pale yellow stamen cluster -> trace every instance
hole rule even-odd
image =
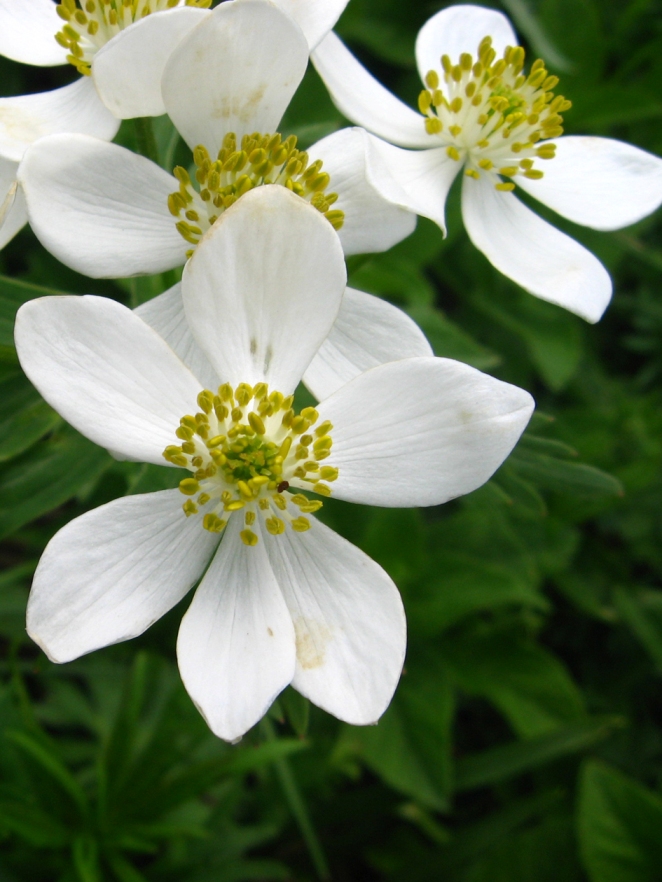
[[[67,60],[76,67],[82,75],[91,75],[91,62],[96,52],[119,32],[136,21],[153,13],[173,8],[182,4],[182,0],[78,0],[61,0],[55,10],[66,25],[54,36],[58,43],[69,52]],[[184,0],[183,5],[205,8],[210,8],[212,0]]]
[[[204,145],[194,149],[195,177],[200,190],[195,189],[187,171],[181,167],[175,168],[174,174],[181,184],[179,190],[169,196],[168,207],[174,217],[179,218],[177,229],[186,241],[195,245],[219,216],[245,193],[262,184],[280,184],[306,200],[325,216],[337,231],[343,226],[344,212],[331,208],[338,198],[337,193],[327,193],[331,177],[322,170],[322,160],[309,164],[308,153],[296,149],[297,139],[294,135],[283,141],[280,134],[264,135],[257,133],[243,136],[239,150],[235,133],[229,133],[225,137],[217,158],[213,161]]]
[[[217,393],[204,389],[196,399],[201,412],[183,417],[175,433],[182,443],[166,447],[163,456],[169,463],[191,470],[193,476],[180,481],[180,491],[189,498],[182,507],[187,516],[203,513],[202,526],[211,533],[222,533],[232,513],[242,511],[245,527],[241,532],[242,541],[249,546],[257,544],[259,536],[250,528],[261,515],[270,534],[279,535],[285,532],[287,524],[296,532],[304,532],[310,528],[310,520],[305,516],[322,508],[322,500],[313,500],[301,493],[291,494],[289,488],[309,489],[326,498],[332,494],[329,485],[338,478],[338,469],[322,463],[330,456],[333,443],[330,434],[333,427],[329,421],[319,423],[319,414],[314,407],[306,407],[297,415],[292,408],[293,397],[270,391],[266,383],[254,385],[240,384],[235,390],[227,383],[219,387]]]
[[[479,179],[482,173],[493,176],[497,190],[513,191],[515,184],[511,181],[501,181],[499,177],[514,178],[517,174],[535,180],[543,177],[543,172],[533,167],[536,159],[548,160],[555,157],[555,145],[539,143],[563,134],[561,113],[570,108],[571,103],[562,96],[554,96],[553,90],[558,83],[558,77],[549,75],[542,60],[535,60],[527,77],[523,72],[526,51],[521,47],[507,47],[501,59],[497,60],[490,36],[480,42],[476,62],[469,53],[463,53],[455,65],[447,55],[441,57],[441,72],[430,70],[424,79],[427,87],[419,96],[419,109],[425,117],[425,130],[447,148],[448,157],[466,163],[465,175]]]

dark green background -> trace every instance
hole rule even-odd
[[[172,278],[92,283],[56,263],[25,230],[0,255],[0,809],[0,882],[315,880],[421,882],[652,882],[662,879],[662,385],[662,250],[659,214],[623,232],[599,234],[556,221],[604,260],[615,281],[615,300],[596,327],[523,292],[496,273],[466,239],[454,190],[450,198],[448,239],[428,221],[387,255],[350,260],[351,283],[401,305],[421,324],[438,355],[457,358],[531,390],[539,411],[512,457],[485,488],[439,509],[388,511],[328,502],[322,516],[387,568],[403,594],[410,626],[406,670],[391,707],[377,727],[356,728],[341,724],[287,689],[269,716],[234,747],[212,737],[180,684],[174,654],[176,632],[186,601],[139,639],[60,667],[50,664],[24,633],[24,612],[31,574],[47,539],[72,517],[116,496],[164,487],[173,474],[157,467],[118,463],[62,423],[21,376],[12,343],[13,316],[20,302],[50,291],[106,294],[132,306],[166,289]],[[574,108],[566,114],[567,132],[615,136],[662,155],[662,4],[650,0],[503,0],[532,59],[542,54]],[[414,0],[351,0],[337,30],[378,77],[413,104],[419,89],[412,56],[416,31],[443,4]],[[281,127],[307,144],[343,124],[311,70]],[[74,70],[43,71],[0,60],[1,91],[8,95],[54,87],[72,80]],[[155,126],[163,157],[173,131],[165,119]],[[134,127],[124,124],[119,141],[135,147]]]

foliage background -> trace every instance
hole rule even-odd
[[[185,602],[139,639],[59,667],[50,664],[24,633],[24,612],[31,574],[47,540],[69,519],[114,497],[173,485],[171,470],[117,462],[66,426],[23,379],[13,347],[13,316],[21,301],[56,291],[105,294],[133,306],[167,288],[171,277],[93,283],[60,266],[25,229],[0,256],[0,882],[89,882],[291,880],[447,882],[653,882],[662,876],[662,471],[662,327],[660,215],[614,234],[598,234],[554,220],[599,255],[614,276],[616,295],[604,320],[596,328],[523,292],[496,273],[466,239],[453,192],[446,241],[431,223],[421,220],[413,236],[385,255],[350,260],[351,283],[403,306],[423,327],[438,354],[458,358],[532,391],[539,412],[512,457],[486,487],[441,509],[392,511],[329,503],[323,516],[388,569],[403,593],[410,625],[407,667],[392,706],[377,727],[361,729],[343,725],[287,690],[267,718],[234,747],[212,737],[179,683],[173,647]],[[662,155],[662,6],[658,0],[502,0],[532,57],[543,55],[574,107],[566,116],[567,132],[615,136]],[[415,32],[442,4],[427,0],[351,0],[337,30],[378,77],[413,104],[419,88],[413,62]],[[282,126],[306,145],[343,124],[311,69]],[[73,79],[73,70],[40,71],[0,59],[0,89],[7,95],[56,87]],[[188,160],[165,118],[155,126],[163,163]],[[125,123],[119,140],[135,148],[134,128]]]

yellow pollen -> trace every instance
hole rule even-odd
[[[464,52],[456,63],[446,55],[442,56],[440,70],[429,70],[424,79],[424,90],[419,94],[418,104],[428,134],[435,137],[440,146],[445,146],[449,159],[467,162],[466,177],[478,178],[483,170],[499,191],[510,191],[515,187],[511,181],[502,181],[498,175],[517,179],[518,174],[535,181],[545,174],[534,166],[535,161],[554,159],[555,143],[541,143],[560,136],[563,132],[563,113],[572,106],[562,95],[555,96],[553,90],[559,85],[558,77],[549,74],[542,59],[533,62],[528,77],[524,72],[525,50],[518,46],[507,46],[501,58],[497,59],[491,37],[487,36],[479,44],[476,58]]]
[[[180,6],[188,6],[206,9],[210,7],[212,0],[78,0],[61,0],[56,7],[56,13],[65,24],[54,36],[58,44],[68,51],[67,59],[82,75],[91,76],[91,63],[97,51],[122,30],[147,15]]]
[[[283,141],[280,134],[260,134],[244,135],[239,146],[234,133],[227,133],[216,158],[212,159],[206,148],[200,144],[194,151],[196,189],[186,169],[177,166],[173,172],[180,185],[179,190],[169,195],[167,204],[170,212],[177,219],[176,227],[181,236],[194,247],[220,215],[243,195],[258,186],[269,184],[281,185],[302,198],[323,214],[337,231],[344,225],[344,212],[333,207],[339,196],[329,191],[331,177],[322,170],[322,161],[309,162],[308,153],[296,149],[297,139],[294,135]]]
[[[321,509],[323,502],[299,492],[305,488],[325,498],[331,494],[330,484],[338,479],[339,470],[331,464],[320,465],[320,461],[332,456],[332,423],[327,420],[321,421],[317,408],[307,407],[297,414],[292,408],[293,397],[270,391],[264,382],[253,386],[244,383],[235,387],[225,383],[214,392],[207,389],[201,391],[195,402],[200,411],[183,416],[173,434],[181,443],[168,445],[163,452],[164,459],[170,464],[187,469],[192,474],[180,481],[179,489],[187,498],[182,507],[185,517],[200,515],[202,527],[212,533],[221,534],[233,513],[241,511],[244,527],[240,534],[243,542],[250,547],[259,542],[259,530],[255,526],[260,515],[268,533],[277,536],[285,532],[287,525],[296,532],[306,532],[312,525],[307,516]]]

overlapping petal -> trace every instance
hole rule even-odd
[[[590,136],[565,136],[554,141],[557,149],[554,160],[542,163],[543,178],[536,181],[518,176],[517,183],[531,195],[558,213],[576,223],[599,230],[614,230],[634,223],[656,210],[662,202],[662,159],[641,149],[617,140]]]
[[[241,517],[232,517],[225,532],[221,545],[201,583],[181,624],[177,646],[179,669],[188,692],[214,733],[229,741],[238,739],[263,716],[276,697],[293,678],[295,663],[295,642],[292,621],[274,574],[263,541],[251,548],[244,545],[239,535],[242,525]]]
[[[92,76],[100,98],[115,117],[122,119],[138,117],[159,116],[166,113],[161,91],[161,82],[167,60],[180,41],[198,24],[210,14],[207,10],[185,6],[164,10],[141,19],[120,32],[97,52],[92,62]]]
[[[561,306],[591,322],[595,322],[600,318],[609,302],[612,290],[611,279],[602,264],[583,246],[543,220],[525,206],[511,193],[497,191],[491,181],[485,178],[475,180],[467,178],[463,183],[462,212],[467,231],[474,244],[498,270],[538,297]]]
[[[17,315],[15,332],[16,348],[24,371],[46,400],[70,423],[92,441],[131,459],[165,465],[162,453],[167,445],[174,443],[174,433],[182,416],[194,410],[200,383],[158,334],[130,310],[107,298],[88,296],[66,296],[38,298],[23,305]]]
[[[52,66],[66,63],[66,50],[56,42],[55,35],[65,23],[57,16],[55,4],[50,0],[0,0],[0,54],[19,62],[39,66]]]
[[[469,4],[457,4],[442,10],[428,20],[419,32],[416,43],[416,57],[419,74],[423,81],[430,70],[441,71],[441,56],[445,54],[449,56],[453,64],[458,64],[461,53],[470,53],[476,60],[478,47],[484,37],[490,36],[497,56],[501,56],[506,46],[518,46],[518,40],[507,18],[501,13],[495,10]]]
[[[168,194],[179,188],[177,180],[154,163],[121,147],[81,135],[56,135],[39,141],[28,150],[19,170],[19,179],[25,191],[32,228],[44,246],[64,263],[93,278],[125,276],[159,272],[183,264],[188,246],[177,231],[175,221],[167,207]]]
[[[54,662],[66,662],[96,649],[138,636],[174,606],[200,578],[218,542],[218,537],[200,528],[199,522],[182,516],[180,490],[167,490],[141,495],[121,498],[92,510],[70,522],[51,540],[42,556],[33,581],[27,613],[27,631]]]
[[[16,180],[18,164],[4,159],[0,158],[0,248],[5,246],[27,222],[27,210],[24,195]]]
[[[303,382],[316,398],[321,401],[330,396],[342,386],[363,372],[381,364],[405,358],[433,355],[430,345],[419,327],[401,310],[378,297],[350,288],[346,288],[339,314],[330,333],[318,351],[303,377]]]
[[[111,141],[119,127],[119,122],[102,104],[89,77],[82,77],[69,85],[52,91],[0,99],[0,156],[19,162],[26,150],[35,140],[44,136],[64,132],[80,133]]]
[[[206,356],[191,333],[184,310],[181,291],[181,283],[177,283],[172,288],[134,309],[135,314],[152,327],[168,344],[188,367],[204,388],[215,389],[219,384],[220,380]]]
[[[361,551],[317,520],[313,520],[310,531],[298,535],[290,531],[276,537],[262,531],[271,564],[293,620],[296,639],[296,669],[292,685],[315,704],[349,723],[363,725],[376,722],[388,705],[398,682],[405,654],[406,626],[402,601],[394,583],[382,568]]]
[[[162,84],[164,104],[177,129],[192,149],[202,143],[212,154],[217,152],[226,133],[233,132],[239,137],[255,132],[276,133],[280,121],[305,72],[308,60],[308,44],[300,29],[290,17],[266,0],[242,0],[220,5],[182,40],[171,56],[165,68]]]
[[[405,147],[422,148],[430,146],[430,138],[425,129],[423,117],[402,102],[380,84],[358,61],[334,33],[329,33],[320,43],[312,55],[311,59],[337,107],[348,119],[390,142]]]
[[[460,163],[450,158],[445,148],[441,147],[424,150],[405,150],[374,137],[368,136],[383,160],[390,174],[406,196],[400,201],[416,213],[435,221],[445,235],[445,203],[452,184],[462,167]]]
[[[205,236],[185,268],[183,279],[183,300],[187,319],[193,334],[220,378],[235,385],[241,382],[252,384],[264,381],[285,395],[293,391],[314,355],[329,332],[338,313],[346,281],[344,258],[338,237],[328,221],[302,199],[281,186],[264,186],[249,192],[223,214]]]
[[[386,164],[374,145],[375,140],[360,128],[347,128],[334,133],[308,148],[312,159],[323,159],[323,168],[331,177],[330,190],[338,193],[339,198],[333,207],[345,212],[345,221],[338,234],[346,254],[383,252],[412,233],[416,224],[416,214],[408,208],[407,196],[393,179]]]
[[[348,0],[324,0],[324,2],[311,2],[311,0],[273,0],[274,4],[280,8],[295,20],[304,34],[312,51],[320,41],[334,26],[347,5]]]
[[[495,379],[459,362],[438,358],[413,358],[379,366],[360,375],[318,406],[321,420],[331,420],[333,447],[329,463],[339,469],[339,476],[333,484],[333,496],[353,502],[396,507],[436,505],[472,491],[487,481],[510,452],[527,424],[533,409],[533,400],[526,391]]]

